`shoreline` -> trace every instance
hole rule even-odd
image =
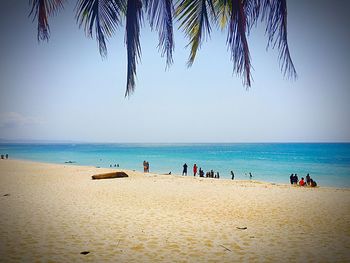
[[[129,177],[103,180],[92,180],[91,175],[117,170],[106,168],[99,168],[66,164],[53,164],[28,161],[6,160],[0,162],[0,237],[2,241],[0,252],[2,260],[8,262],[27,262],[40,261],[71,262],[82,261],[105,262],[217,262],[265,261],[276,262],[286,261],[345,262],[350,261],[349,249],[350,245],[350,193],[348,189],[325,188],[304,188],[253,181],[220,180],[211,178],[198,178],[169,175],[149,174],[125,169]]]
[[[222,177],[218,179],[217,178],[213,178],[199,177],[198,174],[195,178],[193,175],[182,176],[181,174],[174,174],[169,175],[170,176],[182,178],[193,178],[198,180],[202,179],[207,180],[212,180],[236,182],[243,182],[247,183],[249,182],[259,184],[264,184],[280,186],[285,187],[292,187],[304,189],[328,189],[343,190],[350,191],[350,187],[323,186],[312,187],[306,186],[302,187],[297,185],[292,185],[288,183],[277,183],[269,181],[255,180],[254,179],[250,180],[248,179],[244,180],[240,179],[236,179],[232,180],[228,178]],[[147,176],[148,175],[153,175],[159,176],[168,175],[168,174],[157,173],[153,172],[147,173],[142,172],[142,170],[118,168],[116,167],[100,167],[88,165],[83,165],[76,163],[57,163],[41,161],[35,161],[27,159],[15,159],[11,158],[6,160],[0,160],[1,161],[15,161],[26,162],[36,164],[41,164],[58,165],[78,167],[86,167],[98,169],[103,169],[107,171],[124,171],[128,172],[137,173]]]

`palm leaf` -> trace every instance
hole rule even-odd
[[[273,43],[273,47],[278,46],[279,54],[279,59],[281,63],[281,69],[284,75],[287,75],[287,77],[296,79],[297,75],[295,68],[290,55],[287,38],[287,7],[286,0],[263,0],[262,9],[263,13],[263,17],[267,22],[266,32],[268,36],[268,46]]]
[[[158,47],[163,57],[166,53],[166,62],[167,66],[171,65],[173,61],[172,54],[174,50],[173,24],[173,16],[174,8],[172,0],[146,0],[146,8],[151,27],[152,29],[156,28],[159,33],[159,43]]]
[[[233,62],[234,66],[234,72],[238,74],[243,75],[243,84],[247,87],[251,87],[251,75],[250,71],[251,67],[249,50],[246,36],[247,26],[247,20],[243,4],[241,0],[232,0],[232,5],[230,21],[227,41],[229,46],[231,50],[231,58]]]
[[[214,17],[215,15],[214,8],[212,0],[182,0],[178,5],[176,9],[176,14],[181,22],[180,26],[185,32],[185,33],[190,40],[189,45],[191,46],[191,50],[190,55],[188,61],[188,67],[192,65],[196,56],[197,51],[200,46],[202,42],[206,37],[210,36],[211,29],[209,17]]]
[[[246,15],[247,28],[247,32],[249,35],[250,30],[254,24],[255,26],[257,22],[261,12],[261,1],[259,0],[245,0],[243,1],[244,11]]]
[[[126,40],[125,38],[127,49],[127,58],[128,62],[127,69],[127,84],[125,96],[129,96],[133,92],[135,88],[136,66],[141,54],[140,37],[140,28],[142,20],[142,2],[139,0],[128,0],[127,4],[126,15]]]
[[[37,29],[38,31],[37,35],[38,41],[48,40],[50,36],[50,29],[48,21],[49,15],[53,15],[61,9],[63,8],[63,4],[64,0],[30,0],[31,10],[29,16],[33,16],[33,22],[37,17],[38,21],[38,25]]]
[[[78,0],[76,7],[76,18],[80,28],[83,24],[86,33],[89,37],[93,37],[93,31],[95,31],[95,36],[99,46],[99,51],[102,57],[107,56],[106,38],[111,37],[120,23],[120,19],[121,13],[124,9],[124,5],[123,1],[119,0]]]
[[[230,15],[232,8],[232,2],[229,0],[214,0],[214,6],[217,18],[217,22],[222,31],[225,28],[228,22],[231,15]]]

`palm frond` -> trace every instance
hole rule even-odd
[[[99,51],[102,57],[107,56],[106,38],[111,37],[120,23],[120,17],[124,7],[123,1],[119,0],[78,0],[76,7],[76,18],[80,28],[84,24],[84,29],[86,33],[89,37],[93,37],[93,32],[95,29],[95,36],[99,46]]]
[[[259,0],[245,0],[243,1],[244,11],[246,15],[247,25],[247,33],[249,34],[251,29],[257,22],[261,12],[261,1]]]
[[[211,28],[209,17],[211,16],[215,16],[215,11],[214,6],[212,0],[182,0],[179,4],[176,9],[176,14],[181,22],[180,26],[185,32],[185,33],[190,40],[189,45],[191,46],[191,50],[190,55],[188,61],[188,67],[192,65],[196,56],[197,51],[200,46],[202,42],[206,37],[210,36]]]
[[[61,9],[63,8],[63,4],[64,0],[30,0],[31,10],[29,16],[33,16],[33,22],[36,18],[38,19],[38,23],[37,30],[38,30],[37,37],[38,41],[43,41],[46,40],[47,42],[50,36],[50,29],[48,21],[49,16],[53,15]]]
[[[135,85],[136,70],[136,66],[141,54],[140,37],[140,30],[142,19],[142,2],[139,0],[128,0],[127,4],[126,13],[126,40],[125,38],[127,49],[127,58],[128,62],[127,69],[127,85],[126,90],[125,97],[130,95],[134,91]]]
[[[173,23],[173,18],[174,8],[172,0],[146,0],[146,8],[151,28],[157,30],[159,35],[159,42],[158,47],[163,57],[166,53],[166,63],[167,67],[171,65],[173,61],[172,55],[174,50]]]
[[[267,22],[266,33],[268,36],[268,46],[273,43],[273,47],[278,46],[279,54],[279,59],[281,63],[281,69],[284,75],[287,75],[287,77],[296,79],[297,75],[295,68],[290,55],[287,38],[287,7],[286,0],[263,0],[262,10],[263,12],[263,17]]]
[[[226,26],[230,18],[230,14],[232,9],[232,2],[229,0],[214,0],[214,6],[216,14],[217,20],[216,22],[218,23],[222,31]]]
[[[232,5],[230,21],[227,41],[229,46],[231,50],[231,58],[233,62],[234,66],[234,72],[238,74],[243,75],[243,84],[247,87],[251,87],[251,75],[250,71],[251,67],[249,50],[246,36],[247,26],[247,20],[243,4],[241,0],[232,0]]]

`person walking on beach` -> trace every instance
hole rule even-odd
[[[234,180],[234,174],[232,170],[231,173],[232,178],[230,179]]]
[[[193,167],[193,173],[195,177],[197,173],[197,166],[195,163]]]
[[[182,175],[186,175],[187,177],[187,167],[188,167],[186,163],[183,165],[183,171]]]

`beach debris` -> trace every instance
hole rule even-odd
[[[242,230],[246,230],[248,228],[246,227],[236,227],[237,229]]]
[[[10,194],[5,194],[2,196],[10,196]]]
[[[119,239],[117,244],[115,248],[117,248],[118,247],[121,240],[122,239]]]
[[[89,254],[91,252],[87,251],[83,251],[81,252],[80,253],[80,254],[85,255]]]
[[[222,247],[226,250],[231,252],[233,251],[228,248],[222,245],[219,245]]]
[[[94,175],[93,174],[92,179],[104,179],[121,178],[128,177],[128,175],[124,172],[112,172],[108,173]]]

